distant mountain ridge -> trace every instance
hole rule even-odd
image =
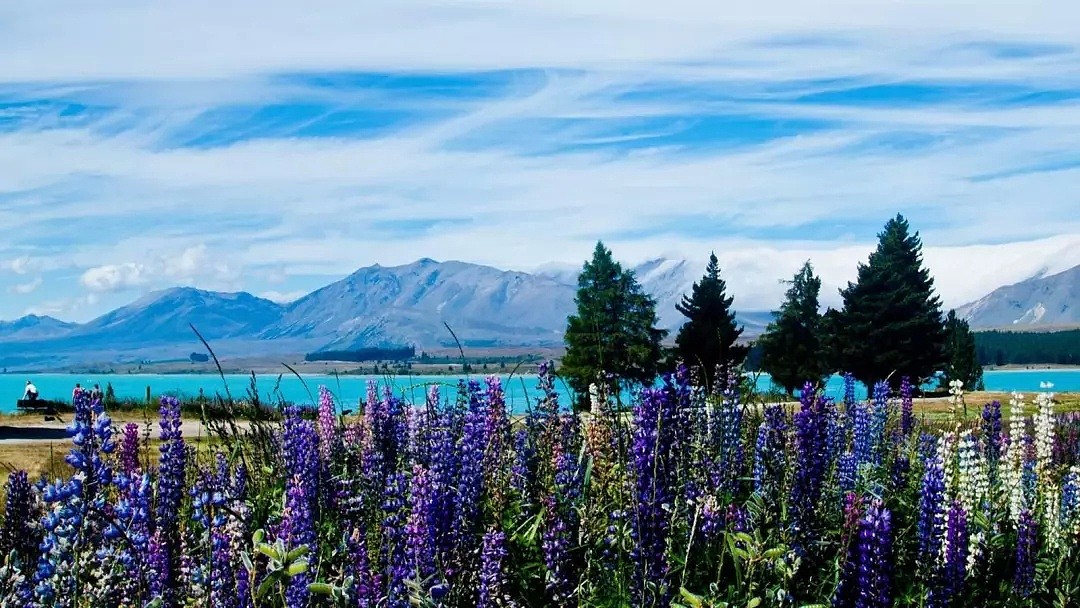
[[[560,346],[567,316],[574,311],[577,271],[565,266],[529,274],[457,261],[439,262],[426,258],[400,266],[370,265],[285,305],[246,293],[219,293],[184,286],[156,291],[83,324],[66,323],[49,317],[28,317],[0,324],[0,366],[75,364],[80,362],[181,358],[200,347],[189,326],[194,325],[220,355],[295,353],[377,346],[415,345],[418,349],[455,346],[449,327],[465,347]],[[658,258],[633,268],[645,290],[656,298],[660,326],[673,331],[684,321],[674,306],[702,273],[686,261]],[[746,337],[758,336],[772,317],[768,311],[738,312]]]
[[[1080,326],[1080,264],[1062,272],[1047,276],[1040,274],[1023,281],[996,289],[982,298],[958,308],[957,314],[968,321],[973,329],[999,329],[1032,330]]]
[[[189,328],[193,324],[221,356],[272,355],[378,346],[414,345],[419,349],[447,348],[456,345],[447,325],[465,347],[560,346],[567,316],[573,312],[578,268],[551,265],[532,274],[455,261],[439,262],[425,258],[403,266],[366,266],[291,303],[281,304],[244,292],[224,293],[181,287],[156,291],[81,325],[35,314],[0,324],[0,366],[55,366],[92,362],[113,362],[183,358],[202,347]],[[1080,326],[1080,270],[1079,266],[1050,276],[1038,276],[997,290],[957,310],[976,329],[1003,328],[1032,330]],[[633,268],[644,290],[656,299],[660,326],[674,332],[684,320],[674,307],[700,277],[702,269],[685,260],[657,257]],[[773,317],[769,311],[741,311],[736,297],[737,318],[747,338],[760,335]]]

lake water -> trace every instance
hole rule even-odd
[[[198,395],[200,388],[206,395],[225,394],[224,384],[219,376],[199,374],[152,375],[132,374],[95,375],[67,374],[40,374],[26,375],[0,374],[0,412],[14,412],[16,400],[21,397],[27,378],[32,379],[45,399],[69,400],[76,382],[87,388],[98,382],[103,389],[110,382],[119,398],[143,398],[148,386],[155,397],[164,394]],[[318,387],[325,384],[345,408],[353,407],[366,393],[368,382],[374,380],[383,385],[390,383],[396,392],[413,402],[422,402],[429,384],[439,384],[444,397],[451,397],[455,392],[458,376],[344,376],[306,375],[303,382],[291,375],[282,375],[279,385],[277,375],[259,375],[256,386],[264,399],[275,401],[278,395],[291,402],[308,403],[312,401],[308,391],[317,398]],[[1055,392],[1080,392],[1080,369],[1054,370],[1036,370],[985,371],[984,378],[987,390],[1032,393],[1040,390],[1040,383],[1053,382]],[[508,403],[516,411],[523,411],[538,398],[536,377],[530,376],[504,376],[502,380]],[[250,375],[225,375],[229,390],[235,398],[244,396],[249,385]],[[843,383],[841,377],[832,377],[826,387],[827,393],[839,399],[842,395]],[[570,404],[570,391],[560,380],[556,385],[563,403]],[[757,383],[762,390],[769,388],[771,380],[763,374]],[[472,375],[472,379],[483,379],[481,375]]]

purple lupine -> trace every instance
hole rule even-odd
[[[919,562],[922,566],[924,580],[929,580],[932,572],[932,565],[936,563],[940,554],[945,532],[943,507],[945,495],[944,469],[940,456],[935,453],[925,460],[924,473],[921,488],[917,526],[919,549]]]
[[[636,608],[651,606],[668,606],[672,592],[668,579],[669,569],[665,554],[668,541],[670,521],[669,511],[673,508],[675,475],[672,448],[675,443],[673,421],[675,414],[675,406],[668,391],[644,388],[634,408],[634,435],[631,466],[633,473],[635,496],[633,519],[633,548],[630,555],[633,565],[633,579],[631,588],[632,604]]]
[[[941,571],[940,582],[931,590],[931,594],[940,594],[941,603],[935,602],[929,605],[948,606],[958,598],[963,592],[965,584],[968,553],[968,534],[967,515],[958,501],[954,501],[947,514],[945,540],[946,548]]]
[[[1013,582],[1013,590],[1022,597],[1028,597],[1034,592],[1036,571],[1035,562],[1037,551],[1037,524],[1030,510],[1025,509],[1020,515],[1017,528],[1016,558]]]
[[[139,428],[137,424],[133,423],[127,423],[123,429],[123,435],[120,450],[120,457],[121,469],[125,475],[131,475],[140,468],[139,463],[139,454],[140,450],[139,439]]]
[[[148,547],[147,568],[149,576],[149,583],[148,587],[151,599],[163,598],[169,593],[170,583],[175,574],[172,570],[163,531],[159,528],[152,534]]]
[[[230,535],[226,528],[220,526],[214,528],[211,534],[210,605],[216,608],[238,608],[237,587],[237,571],[235,564],[237,557],[234,553]]]
[[[0,561],[13,550],[25,566],[36,556],[40,540],[38,533],[31,524],[31,520],[36,518],[34,499],[26,471],[19,470],[10,474],[5,485],[5,501],[3,525],[0,529]]]
[[[480,559],[480,578],[477,599],[476,608],[494,608],[505,604],[506,598],[506,577],[503,571],[503,563],[507,555],[506,546],[506,534],[500,531],[492,530],[484,534]]]
[[[441,583],[433,578],[436,573],[436,542],[437,526],[436,513],[434,509],[438,490],[434,487],[431,473],[421,465],[414,465],[409,496],[409,513],[405,529],[406,559],[412,580],[420,583],[425,592]]]
[[[115,543],[115,548],[112,552],[122,570],[129,574],[123,590],[129,602],[133,602],[139,586],[141,575],[149,564],[150,554],[151,505],[152,489],[149,474],[136,472],[130,474],[119,473],[116,478],[119,497],[114,511],[115,517],[105,528],[103,535]]]
[[[339,442],[335,402],[331,393],[325,386],[319,386],[318,420],[318,448],[323,467],[329,466],[338,447]]]
[[[406,506],[405,502],[406,480],[404,474],[394,473],[388,478],[382,508],[385,518],[383,524],[383,562],[386,579],[386,586],[384,600],[380,605],[390,608],[408,608],[410,604],[406,583],[410,578],[410,570],[406,558],[406,540],[405,536],[406,516]]]
[[[182,434],[180,404],[174,396],[163,396],[160,401],[160,437],[161,441],[155,516],[155,524],[157,544],[155,550],[160,552],[151,563],[155,579],[160,588],[158,593],[162,600],[162,608],[172,608],[178,604],[177,589],[180,570],[180,528],[179,511],[184,492],[187,452]]]
[[[984,456],[988,464],[991,483],[997,480],[999,464],[1004,444],[1004,439],[1002,429],[1002,421],[1001,402],[994,400],[984,406],[982,413],[981,424],[982,444],[984,451]]]
[[[858,553],[859,523],[863,515],[863,500],[861,496],[853,492],[847,492],[844,497],[844,505],[843,509],[844,521],[841,531],[840,545],[844,556],[841,567],[838,585],[832,600],[832,604],[837,607],[848,606],[854,606],[858,593]]]
[[[469,555],[477,548],[479,516],[482,497],[484,493],[486,448],[489,438],[487,434],[487,412],[479,396],[479,385],[474,381],[469,384],[470,403],[469,409],[465,415],[464,427],[457,443],[457,452],[459,459],[457,491],[455,506],[455,527],[457,548],[460,554]]]
[[[582,474],[576,457],[566,451],[566,446],[557,443],[554,447],[554,494],[545,500],[546,524],[542,542],[542,548],[548,575],[547,588],[551,596],[553,606],[568,606],[574,604],[574,593],[580,581],[581,567],[571,550],[571,540],[578,537],[579,520],[576,504],[581,495]]]
[[[379,591],[381,587],[381,577],[372,571],[367,544],[367,539],[362,523],[356,523],[346,537],[346,546],[348,558],[346,572],[353,580],[353,588],[350,593],[355,600],[356,608],[374,608],[379,600]]]
[[[846,372],[842,375],[844,387],[843,404],[846,409],[851,407],[857,403],[856,390],[856,381],[854,375],[848,372]],[[808,382],[807,386],[811,386]]]
[[[833,600],[833,606],[839,608],[883,608],[892,606],[891,572],[892,568],[892,531],[891,514],[879,499],[873,499],[858,522],[857,536],[850,540],[848,553],[841,574],[841,580]]]
[[[910,435],[914,429],[915,422],[913,408],[913,385],[908,377],[904,376],[901,380],[900,390],[901,404],[901,432],[905,438]]]

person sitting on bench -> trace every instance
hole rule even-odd
[[[29,380],[27,380],[24,394],[23,399],[31,401],[36,401],[38,397],[38,390],[34,384]]]

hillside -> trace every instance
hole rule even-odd
[[[966,319],[974,329],[1003,329],[1034,330],[1080,326],[1080,265],[1050,276],[1036,276],[1020,282],[998,288],[982,298],[957,309],[957,314]]]

